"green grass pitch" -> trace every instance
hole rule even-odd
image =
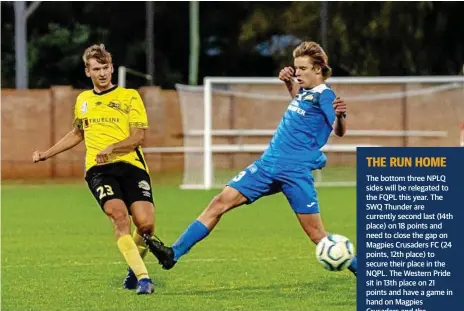
[[[134,292],[122,289],[121,284],[126,272],[124,260],[117,248],[110,221],[104,215],[84,184],[30,185],[7,184],[2,186],[1,309],[11,311],[44,310],[77,311],[128,310],[273,310],[354,311],[356,307],[356,280],[349,270],[337,273],[324,270],[314,257],[315,247],[304,233],[282,194],[263,198],[252,205],[239,208],[226,215],[210,236],[200,243],[170,271],[162,270],[151,253],[146,258],[147,267],[156,287],[154,295],[138,296]],[[174,186],[153,185],[156,202],[156,233],[169,245],[201,211],[218,190],[206,191],[180,190]],[[323,218],[328,231],[345,235],[355,242],[356,223],[355,188],[319,188],[318,191]]]

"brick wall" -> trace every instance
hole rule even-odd
[[[2,179],[22,178],[73,177],[83,177],[84,144],[43,163],[33,164],[31,160],[33,150],[45,150],[63,136],[71,129],[75,99],[80,90],[75,90],[67,86],[59,86],[44,90],[2,90],[1,100],[2,118]],[[423,130],[446,131],[449,136],[440,138],[422,137],[357,137],[331,138],[329,144],[375,144],[389,146],[457,146],[459,139],[460,126],[464,120],[464,87],[440,93],[440,97],[433,94],[408,97],[406,103],[403,98],[396,99],[365,101],[347,100],[349,107],[348,125],[350,129],[364,130]],[[286,92],[282,86],[256,85],[240,86],[234,86],[234,91],[247,92],[264,92],[284,98],[277,100],[261,100],[223,95],[216,95],[214,99],[214,114],[213,125],[215,129],[239,128],[256,129],[274,129],[287,106],[289,100],[285,98]],[[194,107],[188,114],[182,115],[178,93],[172,90],[162,90],[156,87],[146,87],[139,90],[146,106],[150,124],[145,146],[183,146],[182,116],[191,122],[195,121],[201,130],[202,112],[196,112]],[[333,85],[335,92],[345,98],[368,94],[403,92],[403,85]],[[182,172],[184,162],[183,155],[179,153],[168,154],[146,154],[147,162],[152,172]],[[259,153],[247,154],[217,154],[214,159],[221,167],[231,169],[240,169],[259,156]],[[350,154],[333,154],[328,154],[330,165],[354,165],[356,156]],[[186,105],[196,106],[201,109],[203,96],[199,93],[183,96]],[[269,137],[245,137],[240,142],[265,144],[269,141]],[[238,138],[218,137],[214,139],[214,144],[226,144],[237,143]],[[407,85],[407,91],[424,87],[420,85]]]

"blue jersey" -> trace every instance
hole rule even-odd
[[[311,89],[300,88],[299,92],[291,102],[286,110],[268,147],[261,158],[264,162],[288,165],[309,167],[312,169],[319,169],[325,165],[325,156],[320,149],[326,144],[332,130],[335,119],[335,112],[333,106],[333,101],[336,97],[333,91],[325,83]]]

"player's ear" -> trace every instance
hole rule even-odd
[[[111,72],[113,75],[114,71],[114,67],[113,64],[110,64],[111,68]]]
[[[314,70],[316,74],[321,74],[322,70],[321,66],[317,64],[314,64],[313,66],[313,70]]]
[[[85,72],[86,76],[90,78],[91,77],[89,68],[86,66],[85,68]]]

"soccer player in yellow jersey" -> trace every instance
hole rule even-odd
[[[136,90],[123,88],[112,84],[111,80],[113,71],[112,58],[110,53],[106,51],[104,44],[92,46],[86,49],[83,55],[86,75],[93,81],[93,90],[84,91],[77,98],[74,113],[74,128],[46,152],[34,151],[33,162],[44,161],[85,141],[86,149],[86,157],[85,161],[86,173],[85,179],[93,195],[114,225],[118,247],[129,266],[128,273],[122,285],[127,289],[136,289],[136,294],[151,294],[155,290],[143,260],[147,252],[147,248],[143,236],[151,236],[154,231],[154,206],[148,169],[144,159],[141,147],[148,124],[145,108],[140,96]],[[132,236],[130,235],[131,217],[136,227]]]

